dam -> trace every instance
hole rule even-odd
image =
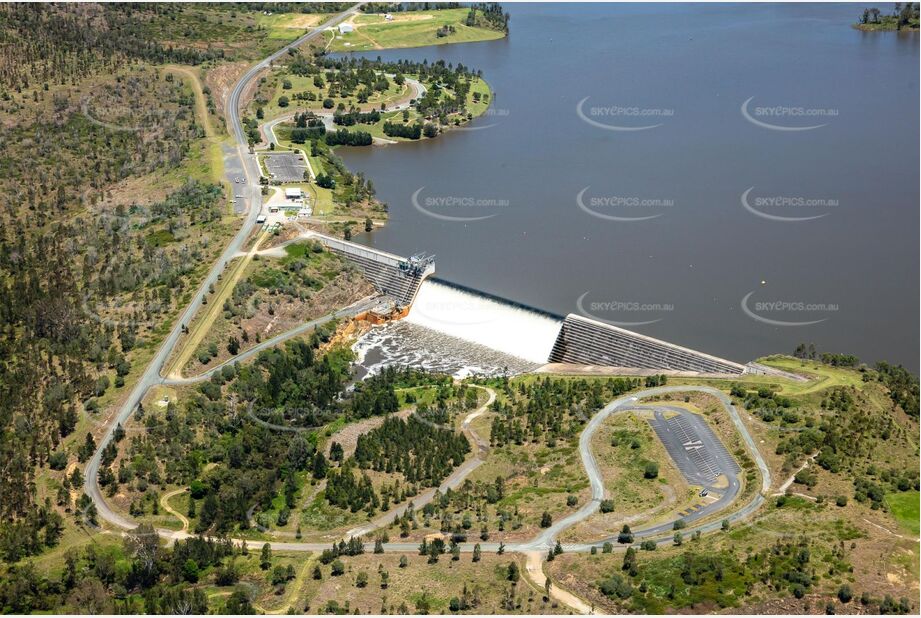
[[[314,232],[308,236],[319,242],[332,252],[345,258],[359,269],[372,284],[378,292],[392,299],[398,308],[406,308],[412,304],[423,280],[434,272],[434,257],[422,255],[406,258],[348,241]]]
[[[680,346],[577,314],[560,316],[435,278],[434,257],[419,255],[407,258],[314,232],[312,237],[359,268],[380,293],[390,298],[406,315],[401,326],[390,325],[390,332],[379,331],[358,346],[363,356],[376,346],[379,351],[386,349],[382,361],[427,365],[423,356],[452,354],[448,349],[463,350],[466,364],[481,372],[486,364],[493,372],[504,366],[522,371],[534,369],[547,364],[572,365],[721,376],[763,372],[766,368],[751,364],[745,365]],[[444,365],[436,363],[427,367],[444,369]]]

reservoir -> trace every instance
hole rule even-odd
[[[863,5],[511,5],[511,36],[499,41],[368,53],[372,58],[444,61],[480,69],[496,94],[489,112],[466,127],[423,142],[339,151],[349,168],[367,174],[390,209],[390,224],[356,240],[400,255],[437,254],[437,278],[554,315],[575,313],[739,362],[774,353],[792,353],[798,342],[814,343],[820,352],[853,353],[866,363],[885,359],[918,370],[919,238],[918,147],[919,35],[853,30]],[[436,330],[448,340],[481,320],[485,339],[525,338],[520,349],[496,349],[535,362],[549,339],[547,320],[529,312],[515,331],[500,321],[487,323],[493,305],[436,285],[426,290],[426,302],[402,330]],[[483,363],[502,367],[504,356]],[[453,314],[461,323],[444,324]]]

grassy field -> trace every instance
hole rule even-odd
[[[359,15],[354,20],[355,31],[341,35],[336,32],[329,46],[329,51],[364,51],[380,49],[403,48],[455,43],[473,42],[499,39],[505,36],[503,32],[486,28],[465,26],[465,21],[469,11],[465,8],[395,13],[392,21],[388,21],[380,14]],[[446,26],[453,26],[456,31],[443,37],[437,35],[438,30]]]
[[[513,525],[504,532],[496,532],[494,539],[511,540],[529,538],[538,532],[542,513],[547,510],[555,520],[575,510],[590,498],[589,483],[585,476],[578,453],[575,440],[567,443],[560,442],[553,448],[538,444],[509,445],[492,449],[488,454],[484,463],[469,476],[470,480],[491,483],[500,475],[506,482],[506,495],[497,503],[496,507],[510,511],[517,509],[521,517],[521,527],[516,529]],[[473,426],[475,431],[484,438],[489,435],[487,420],[477,419]],[[571,495],[577,498],[576,505],[568,506],[566,498]]]
[[[534,589],[523,576],[516,584],[508,580],[508,564],[515,562],[522,573],[525,568],[520,556],[483,553],[481,561],[474,564],[470,554],[462,554],[457,562],[452,560],[450,554],[442,555],[436,564],[428,564],[426,558],[410,550],[406,555],[406,567],[399,567],[400,556],[396,554],[371,554],[342,558],[346,573],[332,577],[330,566],[321,566],[322,580],[307,579],[304,586],[305,613],[334,613],[335,609],[349,608],[345,613],[398,613],[419,614],[467,613],[478,614],[558,614],[566,611],[543,599],[543,591]],[[462,599],[466,590],[468,607],[463,610],[451,610],[451,598]],[[364,572],[368,583],[363,586],[358,586],[358,574]]]
[[[921,532],[921,526],[919,526],[919,520],[921,520],[921,509],[919,509],[919,492],[918,490],[904,492],[887,494],[886,501],[892,515],[904,529],[916,536]]]
[[[395,141],[419,141],[406,138],[389,136],[384,133],[384,125],[388,122],[401,122],[407,125],[412,125],[418,122],[426,122],[416,109],[411,109],[406,116],[407,120],[403,120],[405,112],[395,112],[383,114],[379,121],[371,125],[361,125],[360,130],[368,131],[374,137]],[[487,82],[480,78],[475,78],[472,82],[470,90],[467,95],[467,111],[473,119],[487,112],[492,100],[492,92]],[[459,114],[455,114],[448,117],[448,125],[444,128],[449,131],[455,119],[460,124],[464,124],[467,119]],[[423,135],[419,140],[431,139]],[[453,92],[447,90],[448,95],[453,97]]]
[[[323,102],[328,96],[327,87],[315,87],[312,76],[308,77],[284,73],[277,73],[272,76],[276,81],[272,89],[272,93],[264,109],[265,119],[270,120],[282,115],[292,113],[296,110],[329,111],[323,108]],[[399,85],[391,81],[388,89],[382,92],[374,91],[365,103],[358,104],[357,96],[339,96],[331,97],[336,105],[343,103],[347,109],[356,106],[360,107],[364,110],[379,109],[382,104],[389,106],[403,99],[407,99],[410,93],[410,86],[406,83]],[[290,101],[287,107],[279,106],[279,98],[286,95]],[[295,99],[294,95],[300,93],[314,99]],[[290,88],[284,88],[285,80],[291,84]]]
[[[697,493],[690,489],[646,420],[631,412],[614,416],[607,420],[592,440],[592,451],[601,470],[607,497],[614,502],[614,511],[607,513],[598,513],[564,533],[564,540],[592,540],[619,532],[625,521],[634,526],[685,505]],[[658,478],[650,479],[643,477],[648,460],[659,464]]]
[[[329,18],[329,15],[304,13],[273,13],[269,15],[258,13],[254,18],[259,27],[265,29],[265,38],[266,44],[274,44],[277,48],[292,41]]]
[[[555,581],[603,610],[614,613],[712,613],[720,608],[738,607],[737,613],[775,613],[766,610],[773,603],[794,598],[789,589],[774,590],[747,568],[739,568],[746,556],[759,552],[771,553],[781,543],[808,543],[810,560],[818,576],[810,591],[831,595],[845,582],[858,593],[867,590],[875,596],[897,592],[899,579],[906,579],[910,570],[881,565],[878,561],[901,555],[884,531],[858,524],[866,508],[858,505],[838,507],[828,502],[821,504],[797,497],[787,499],[782,507],[771,501],[762,508],[755,522],[734,525],[729,531],[706,536],[697,541],[686,538],[681,548],[670,544],[651,551],[638,552],[638,574],[630,578],[622,567],[623,551],[606,555],[564,554],[545,566],[545,570]],[[727,567],[721,570],[722,578],[695,582],[684,577],[687,560],[719,560]],[[634,586],[628,598],[619,599],[602,595],[598,585],[601,580],[616,573]],[[803,612],[801,605],[789,612]],[[841,547],[849,548],[842,555]]]

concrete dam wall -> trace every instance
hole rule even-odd
[[[711,374],[742,374],[747,368],[743,365],[689,349],[570,313],[563,322],[559,334],[550,354],[549,362],[658,370],[684,371]]]
[[[311,237],[322,243],[332,252],[345,258],[361,270],[364,275],[372,284],[378,292],[391,298],[398,307],[409,307],[413,302],[424,279],[435,272],[434,259],[417,256],[406,258],[340,239],[317,233],[312,233]]]
[[[407,320],[420,326],[509,354],[533,363],[551,363],[726,375],[739,375],[752,370],[743,365],[574,314],[562,318],[454,284],[434,280],[424,281],[435,272],[434,259],[421,256],[406,258],[351,242],[314,232],[311,236],[358,267],[379,292],[391,298],[398,307],[411,307]]]

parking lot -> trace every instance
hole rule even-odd
[[[263,160],[271,179],[280,182],[300,182],[304,180],[307,167],[302,155],[295,153],[275,153],[265,155]]]
[[[740,471],[740,467],[702,417],[683,409],[675,407],[664,409],[669,413],[675,412],[675,415],[664,413],[662,408],[656,410],[649,422],[671,457],[690,484],[707,487],[712,485],[721,474],[731,478]]]

